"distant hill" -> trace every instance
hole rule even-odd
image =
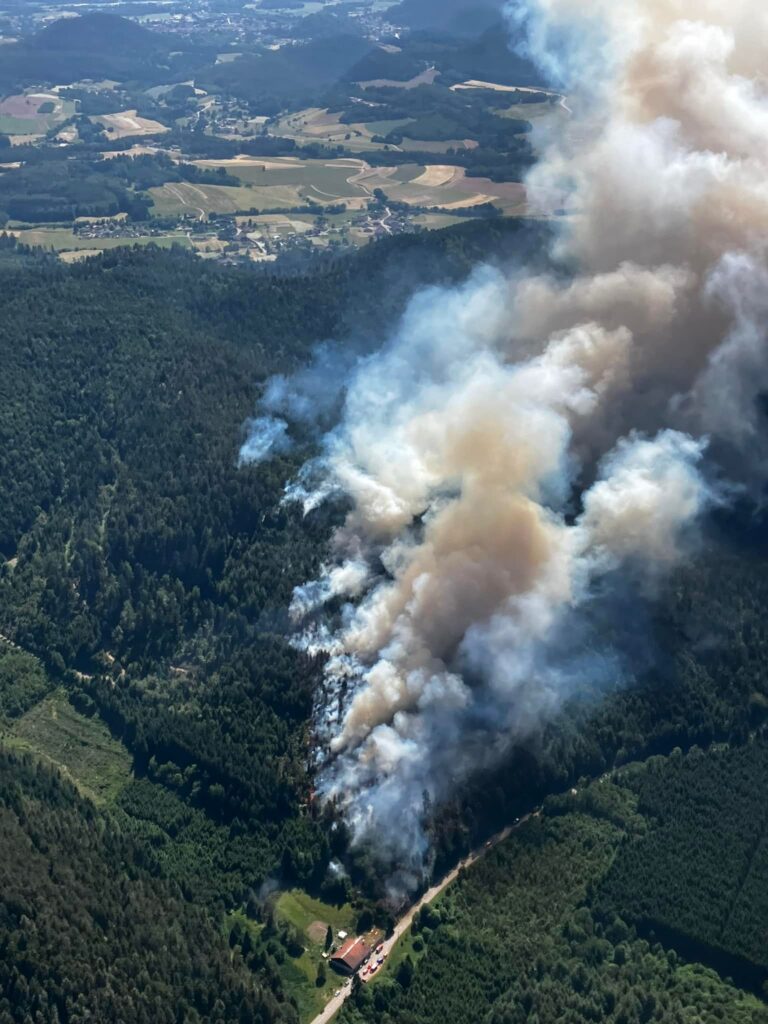
[[[132,21],[111,13],[89,13],[81,16],[62,18],[48,25],[29,39],[28,45],[36,50],[61,53],[125,55],[139,59],[162,52],[168,52],[169,44],[165,37],[151,31]]]
[[[531,62],[521,57],[512,50],[506,27],[497,19],[492,27],[473,38],[452,37],[443,32],[422,30],[412,32],[403,38],[399,52],[392,52],[379,48],[370,51],[345,74],[345,80],[353,82],[383,79],[406,81],[433,65],[440,71],[439,85],[447,85],[469,79],[478,79],[507,85],[536,86],[545,84],[541,74]]]
[[[260,54],[245,56],[233,62],[214,66],[200,73],[197,80],[202,87],[215,86],[256,103],[273,98],[283,101],[304,96],[309,100],[311,91],[332,85],[340,79],[371,50],[371,43],[358,35],[345,33],[313,40],[304,45],[286,46],[276,51],[267,50]]]
[[[53,22],[37,33],[15,44],[3,46],[0,64],[0,91],[15,91],[34,84],[68,84],[84,78],[145,82],[154,85],[173,80],[181,72],[188,72],[208,61],[211,55],[195,47],[179,54],[180,40],[148,30],[134,22],[113,14],[93,13],[75,17],[63,18]]]

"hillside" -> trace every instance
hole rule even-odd
[[[3,46],[3,58],[0,64],[0,88],[4,91],[19,90],[29,85],[47,84],[52,85],[67,84],[85,79],[122,81],[149,79],[152,84],[173,79],[174,75],[206,62],[206,52],[195,47],[179,47],[178,41],[149,30],[128,19],[113,14],[90,13],[82,16],[61,18],[27,38]]]
[[[130,56],[140,61],[160,52],[167,52],[173,42],[133,21],[112,13],[88,13],[80,16],[59,19],[46,26],[29,39],[27,44],[30,48],[50,53],[65,52],[94,56],[104,54]]]

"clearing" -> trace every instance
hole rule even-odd
[[[389,79],[377,79],[353,83],[364,89],[373,88],[396,88],[408,90],[414,89],[422,85],[433,85],[438,76],[442,73],[433,66],[410,79],[406,81],[401,81]]]
[[[318,964],[327,962],[323,957],[327,927],[331,924],[335,938],[340,930],[356,935],[356,910],[348,904],[340,907],[327,904],[310,896],[302,890],[294,889],[282,893],[275,899],[274,908],[277,921],[293,925],[304,943],[304,950],[299,957],[285,956],[278,969],[287,994],[296,999],[302,1024],[309,1024],[344,988],[342,979],[328,966],[326,983],[318,988],[317,981]],[[236,912],[230,916],[238,919],[257,939],[264,925],[251,921],[241,912]]]
[[[99,804],[113,802],[125,785],[130,781],[132,760],[129,752],[120,742],[114,739],[104,723],[98,717],[88,718],[76,711],[62,691],[56,691],[20,718],[14,725],[9,737],[10,743],[16,747],[32,751],[60,768],[78,787],[84,794]]]

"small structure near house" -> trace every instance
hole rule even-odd
[[[371,954],[371,950],[363,938],[349,938],[332,956],[330,960],[332,967],[340,973],[348,976],[355,974]]]
[[[343,941],[347,939],[348,935],[349,934],[345,931],[341,930],[338,933],[338,938]]]

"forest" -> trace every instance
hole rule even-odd
[[[7,820],[0,837],[5,998],[0,1021],[76,1021],[107,997],[127,1019],[160,1020],[158,1000],[181,1020],[295,1020],[296,1006],[286,992],[278,958],[290,958],[291,937],[280,932],[259,943],[233,932],[225,956],[221,950],[224,914],[238,910],[261,929],[260,887],[269,879],[344,902],[352,891],[385,922],[380,873],[366,850],[351,849],[345,827],[312,805],[309,720],[320,664],[291,647],[286,609],[294,585],[314,576],[343,508],[332,504],[305,517],[281,501],[285,483],[312,448],[312,438],[297,434],[295,451],[259,466],[237,467],[243,428],[266,376],[301,365],[317,342],[335,338],[365,353],[377,344],[419,285],[460,281],[481,257],[545,266],[547,224],[497,219],[428,234],[396,237],[297,274],[211,265],[178,250],[115,250],[72,268],[0,238],[0,616],[0,798]],[[436,874],[550,794],[578,789],[579,806],[548,800],[543,816],[463,879],[418,926],[394,979],[365,989],[345,1013],[354,1021],[464,1020],[480,1000],[495,1024],[532,1020],[689,1021],[696,1002],[707,1005],[708,1020],[761,1021],[764,956],[764,814],[750,794],[764,791],[767,763],[760,735],[768,716],[768,583],[764,524],[735,510],[712,521],[699,560],[675,575],[658,599],[626,602],[610,625],[635,661],[634,683],[582,694],[547,730],[463,790],[429,822]],[[76,775],[79,736],[99,736],[101,756],[115,760],[113,790],[94,801],[31,754],[63,700],[74,737],[65,754]],[[160,932],[188,919],[172,933],[180,972],[161,956],[145,1003],[131,1016],[124,1003]],[[720,896],[703,916],[684,872],[666,889],[671,842]],[[732,845],[725,857],[714,818],[695,858],[686,853],[689,831],[706,827],[701,806],[721,807]],[[114,935],[108,921],[116,904],[132,909],[132,924]],[[53,954],[61,915],[81,938]],[[186,977],[203,951],[207,964],[194,991]],[[343,860],[348,872],[342,884],[327,871],[331,856]],[[578,781],[618,770],[602,791]],[[11,938],[28,918],[29,947]],[[50,895],[50,913],[31,897],[37,888]],[[640,772],[632,762],[664,755]],[[727,885],[717,872],[738,865]]]
[[[733,935],[741,934],[741,949],[765,950],[765,868],[754,863],[755,881],[744,873],[744,842],[733,863],[726,831],[741,811],[751,819],[743,831],[763,837],[768,744],[763,736],[745,747],[681,750],[627,767],[589,783],[583,780],[563,796],[547,798],[541,811],[454,883],[435,903],[421,911],[406,942],[395,952],[395,972],[360,987],[340,1015],[343,1024],[426,1024],[448,1020],[463,1024],[524,1024],[549,1022],[631,1024],[729,1021],[741,1024],[762,1024],[768,1019],[764,983],[731,974],[734,958],[716,962],[684,939],[686,932],[709,931],[711,903],[716,917],[731,916]],[[648,915],[675,919],[677,933],[657,934],[648,924]],[[718,820],[736,783],[735,810]],[[704,852],[695,851],[700,835]]]

